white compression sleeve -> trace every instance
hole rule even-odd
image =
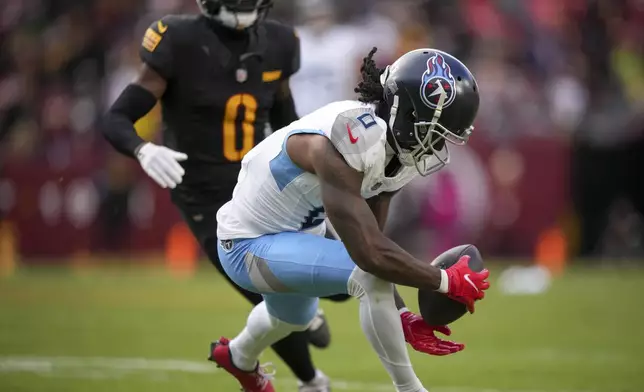
[[[360,299],[360,320],[363,331],[392,379],[397,392],[413,392],[426,391],[414,371],[408,354],[399,313],[395,305],[393,292],[394,288],[392,284],[367,273],[356,267],[351,276],[348,284],[349,294]]]
[[[254,370],[257,364],[260,354],[269,346],[287,336],[294,331],[302,331],[307,329],[307,326],[290,324],[282,321],[270,315],[267,310],[265,302],[261,302],[252,309],[249,315],[246,327],[241,332],[238,336],[231,340],[229,344],[232,356],[233,362],[239,369],[249,371]]]

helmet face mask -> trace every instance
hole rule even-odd
[[[234,29],[241,30],[251,27],[258,21],[264,18],[273,4],[272,0],[197,0],[197,4],[204,15],[219,22],[226,27]]]
[[[395,150],[401,163],[406,166],[414,166],[423,177],[437,171],[449,163],[449,144],[458,145],[466,144],[474,128],[472,124],[478,110],[479,101],[478,88],[472,74],[462,63],[449,54],[431,49],[420,49],[405,54],[385,70],[381,76],[381,83],[384,87],[385,99],[390,110],[389,125]]]

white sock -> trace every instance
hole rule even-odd
[[[391,378],[395,387],[398,392],[414,392],[425,391],[414,371],[408,354],[399,313],[395,305],[393,291],[394,285],[363,271],[356,267],[349,281],[349,293],[359,298],[360,302],[360,318],[361,326],[371,345],[378,355],[381,361]]]
[[[247,322],[246,326],[239,335],[230,341],[229,345],[233,362],[239,369],[247,371],[253,371],[257,365],[260,354],[268,347],[295,331],[302,331],[306,329],[306,326],[295,325],[284,322],[270,315],[263,301],[251,310]]]

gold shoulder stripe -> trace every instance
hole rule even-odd
[[[168,26],[163,24],[161,20],[160,19],[157,23],[157,26],[159,33],[163,34],[167,31],[168,27]]]
[[[148,28],[143,38],[142,46],[150,52],[154,52],[159,43],[162,39],[162,36],[160,35],[152,29]]]
[[[263,72],[262,77],[263,82],[271,82],[280,79],[282,72],[281,70],[274,70],[272,71],[267,71]]]

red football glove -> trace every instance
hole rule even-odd
[[[447,336],[451,336],[451,330],[446,326],[431,326],[426,323],[421,316],[408,311],[401,314],[402,325],[406,342],[410,344],[414,350],[431,355],[442,356],[447,355],[461,351],[465,348],[464,344],[443,340],[435,336],[436,331],[441,333]]]
[[[486,280],[489,276],[489,272],[486,268],[480,272],[475,272],[470,269],[468,265],[470,256],[463,256],[452,266],[445,270],[448,277],[448,289],[447,296],[466,305],[469,312],[474,314],[474,302],[484,298],[484,290],[488,289],[491,285]]]

